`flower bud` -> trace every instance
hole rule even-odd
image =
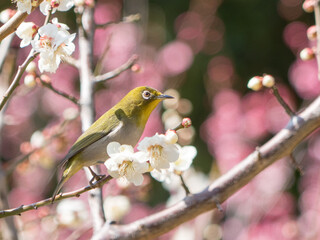
[[[35,76],[32,74],[27,74],[24,79],[24,85],[25,85],[30,88],[32,88],[36,86]]]
[[[26,68],[26,72],[29,73],[35,73],[36,69],[36,63],[32,61],[33,62],[30,62]]]
[[[314,51],[310,48],[307,48],[303,49],[300,53],[300,58],[304,61],[306,61],[314,58],[315,56],[315,55]]]
[[[256,77],[252,77],[248,82],[247,87],[252,90],[257,91],[261,89],[262,87],[262,77],[258,76],[254,76]]]
[[[41,81],[42,81],[48,84],[51,84],[51,79],[48,75],[42,74],[40,77]]]
[[[265,88],[266,87],[270,88],[274,86],[275,82],[275,80],[273,76],[271,75],[264,75],[262,80],[262,84]]]
[[[310,13],[314,11],[314,4],[315,4],[314,0],[305,0],[302,6],[302,8],[303,8],[305,12]]]
[[[6,9],[0,12],[0,22],[5,23],[16,13],[16,10],[8,9]]]
[[[192,124],[192,122],[190,118],[184,118],[182,121],[181,125],[185,128],[189,128]]]
[[[309,40],[315,40],[317,36],[317,32],[316,27],[315,25],[311,26],[310,26],[307,31],[307,36]]]
[[[134,73],[139,73],[141,70],[141,66],[138,64],[133,64],[131,67],[131,71],[136,72]]]
[[[52,0],[51,3],[51,8],[55,8],[59,7],[60,3],[60,1],[58,0]]]

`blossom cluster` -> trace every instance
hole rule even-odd
[[[130,182],[137,186],[143,184],[143,174],[149,171],[156,180],[169,183],[175,174],[179,174],[187,169],[191,166],[193,159],[197,153],[195,147],[191,146],[186,146],[182,147],[177,144],[178,137],[175,131],[169,130],[164,134],[160,134],[156,133],[153,137],[146,137],[139,143],[137,149],[140,150],[136,153],[131,145],[121,145],[117,142],[110,142],[107,147],[107,152],[110,158],[105,163],[109,174],[114,178],[119,178],[126,183]]]
[[[49,72],[55,72],[63,59],[67,59],[75,50],[75,46],[72,42],[75,37],[75,33],[71,34],[68,32],[69,28],[67,25],[58,22],[58,18],[54,18],[51,22],[39,28],[34,23],[30,22],[23,22],[18,28],[16,32],[17,36],[22,39],[19,47],[24,47],[31,44],[34,50],[40,53],[40,58],[38,64],[39,70],[42,72],[46,71]]]
[[[68,59],[75,49],[75,45],[71,42],[75,39],[75,34],[68,33],[69,27],[66,25],[58,22],[58,18],[53,18],[51,22],[47,23],[40,27],[32,22],[22,22],[16,31],[17,36],[22,40],[20,44],[21,49],[31,44],[34,51],[38,53],[40,57],[39,60],[38,65],[40,72],[45,72],[43,71],[55,73],[62,60]],[[33,8],[39,6],[40,11],[46,16],[57,11],[67,11],[74,6],[74,0],[45,0],[38,4],[38,1],[34,0],[16,0],[17,7],[20,12],[26,12],[30,14]],[[8,11],[3,11],[1,14],[1,18],[3,22],[7,21],[13,15],[8,13]]]

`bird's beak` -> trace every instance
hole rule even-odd
[[[156,95],[156,99],[170,99],[175,98],[169,95],[162,94],[157,96]]]

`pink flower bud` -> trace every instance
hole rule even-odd
[[[182,121],[181,125],[185,128],[189,128],[192,124],[192,122],[190,118],[184,118]]]
[[[315,56],[315,55],[314,51],[310,48],[307,48],[303,49],[300,53],[300,58],[304,61],[306,61],[314,58]]]
[[[256,77],[252,77],[248,82],[247,87],[252,90],[257,91],[259,91],[262,87],[262,77],[260,76],[254,76]]]
[[[52,0],[51,3],[51,7],[53,8],[55,8],[59,7],[60,3],[60,1],[58,0]]]
[[[303,8],[305,12],[310,13],[314,11],[314,9],[315,1],[313,0],[305,0],[302,6],[302,8]]]
[[[141,66],[139,64],[135,64],[131,66],[131,71],[136,72],[134,73],[139,73],[141,70]]]
[[[316,27],[315,25],[311,26],[310,26],[307,31],[307,36],[309,40],[315,40],[317,36],[317,32]]]

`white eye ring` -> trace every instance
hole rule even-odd
[[[149,91],[145,90],[144,92],[143,90],[142,97],[147,100],[148,98],[149,100],[152,95]]]

